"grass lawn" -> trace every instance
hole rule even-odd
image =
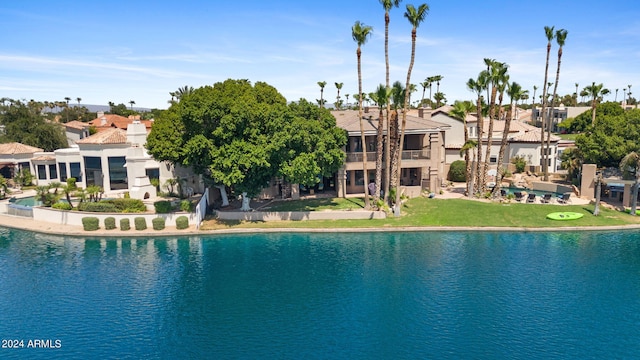
[[[554,134],[556,135],[562,139],[565,140],[575,140],[576,138],[579,134]]]
[[[222,222],[214,219],[205,221],[200,229],[205,230],[243,228],[375,228],[400,227],[520,227],[533,228],[587,226],[620,226],[632,224],[640,224],[640,216],[636,217],[623,212],[619,212],[601,207],[600,216],[592,216],[594,205],[560,205],[550,204],[498,203],[466,200],[462,199],[430,199],[421,197],[409,200],[403,206],[401,218],[390,215],[384,220],[327,220],[305,221],[243,222]],[[571,211],[585,214],[583,218],[569,221],[556,221],[547,219],[546,214],[557,211]],[[344,209],[344,201],[352,203],[357,200],[362,204],[362,199],[324,199],[325,203],[321,202],[317,209]],[[320,199],[287,202],[286,211],[310,210]],[[274,206],[270,211],[276,211]],[[331,206],[334,201],[336,207]]]

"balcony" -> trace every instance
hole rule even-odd
[[[418,150],[406,150],[402,152],[402,160],[426,160],[430,159],[430,149],[426,149]],[[363,158],[363,154],[360,152],[351,152],[346,154],[346,163],[355,162],[362,162]],[[376,152],[366,152],[367,161],[376,162]]]

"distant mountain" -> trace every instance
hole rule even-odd
[[[74,104],[70,103],[69,106],[71,107],[75,107],[79,106],[81,107],[85,107],[91,112],[97,112],[101,111],[106,112],[110,111],[110,106],[108,105],[104,105],[82,104]],[[133,107],[133,110],[140,112],[148,112],[152,110],[148,108],[137,107]],[[56,113],[60,111],[62,109],[56,109],[54,108],[52,112]],[[127,107],[128,109],[131,107]]]

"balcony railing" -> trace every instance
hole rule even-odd
[[[420,150],[406,150],[402,152],[402,160],[426,160],[430,159],[430,149],[424,149]],[[362,162],[363,156],[362,152],[351,152],[346,154],[346,162]],[[376,152],[366,152],[367,160],[372,162],[376,161]]]

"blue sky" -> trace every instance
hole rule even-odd
[[[170,92],[186,85],[197,88],[230,78],[264,81],[274,86],[289,100],[304,98],[314,101],[320,97],[317,81],[326,81],[325,98],[333,102],[336,96],[335,81],[344,83],[342,94],[357,94],[356,44],[351,37],[351,27],[356,19],[374,28],[374,33],[362,50],[363,90],[368,93],[385,80],[384,47],[384,11],[377,0],[272,1],[120,1],[46,1],[5,1],[0,6],[0,97],[49,101],[80,97],[85,104],[128,103],[132,99],[138,107],[167,108]],[[419,28],[412,83],[419,84],[428,76],[443,75],[440,88],[449,101],[473,99],[475,95],[466,89],[465,82],[484,68],[483,57],[509,63],[510,77],[532,93],[534,84],[542,88],[546,50],[545,26],[568,29],[569,33],[565,44],[558,93],[573,93],[578,82],[580,89],[592,82],[602,83],[621,99],[624,88],[631,84],[634,96],[640,92],[640,2],[616,0],[608,1],[575,0],[503,1],[492,0],[476,1],[431,0],[427,19]],[[421,4],[405,1],[391,12],[390,37],[391,80],[405,81],[410,55],[410,25],[403,15],[406,4]],[[554,42],[550,62],[550,77],[555,78],[557,46]],[[419,90],[414,99],[422,95]]]

